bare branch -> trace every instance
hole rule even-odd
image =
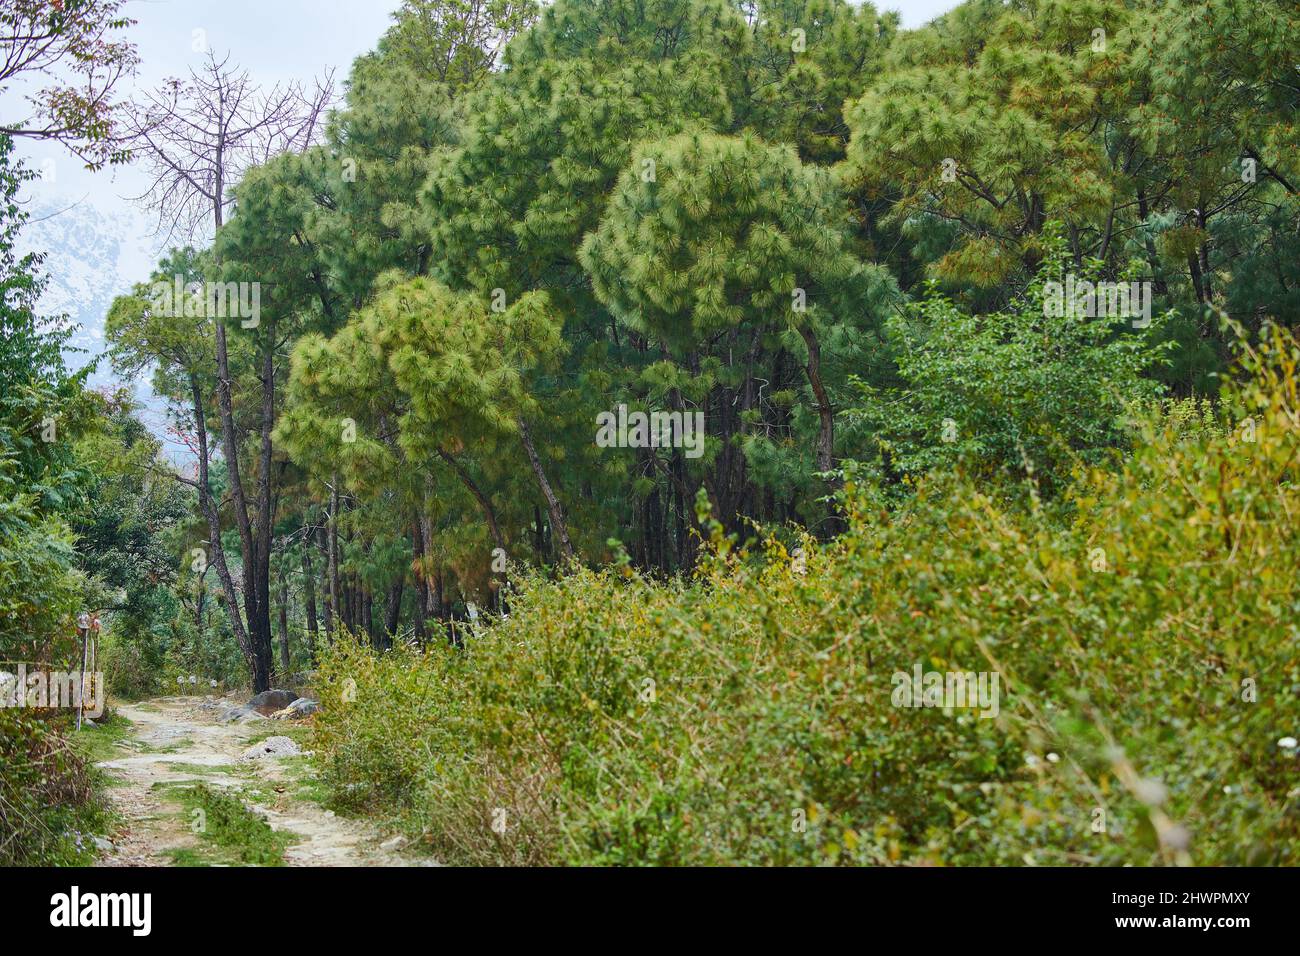
[[[144,163],[152,185],[137,200],[157,216],[159,233],[188,240],[212,234],[224,221],[233,200],[232,189],[250,169],[283,152],[305,150],[321,137],[324,116],[335,100],[333,70],[326,72],[307,93],[301,83],[279,84],[268,90],[259,89],[246,71],[230,63],[229,53],[220,59],[211,51],[205,63],[184,79],[170,79],[160,87],[141,96],[127,119],[130,149]]]

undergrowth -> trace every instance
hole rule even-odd
[[[182,805],[186,822],[200,837],[200,849],[184,848],[173,852],[174,862],[178,865],[210,865],[214,863],[254,866],[284,866],[284,851],[294,841],[291,834],[276,831],[258,814],[250,810],[236,797],[201,782],[171,788],[173,793]]]
[[[447,863],[702,864],[1300,864],[1300,636],[1297,345],[1278,333],[1247,358],[1245,383],[1230,389],[1213,419],[1152,411],[1131,457],[1115,470],[1079,467],[1065,496],[1049,510],[1033,495],[1000,495],[954,471],[933,471],[901,506],[849,475],[844,491],[848,532],[825,544],[767,531],[745,546],[714,529],[701,570],[691,582],[658,584],[622,566],[522,582],[508,619],[482,629],[464,648],[397,649],[384,655],[342,640],[324,658],[319,677],[322,705],[312,740],[335,806],[386,813]],[[896,676],[923,671],[997,673],[1002,691],[996,713],[895,706]]]

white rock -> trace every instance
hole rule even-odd
[[[285,736],[272,736],[245,751],[241,759],[246,760],[252,760],[270,757],[275,758],[300,754],[300,750],[293,740]]]

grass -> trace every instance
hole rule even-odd
[[[82,731],[70,734],[70,741],[75,750],[89,763],[97,763],[119,757],[129,748],[128,743],[131,738],[132,725],[130,721],[116,713],[108,712],[103,718],[97,721],[95,727],[83,726]]]
[[[143,744],[140,751],[155,754],[164,754],[178,753],[190,749],[193,745],[193,741],[188,738],[184,738],[160,747],[153,747]]]
[[[278,762],[285,772],[288,783],[295,787],[293,795],[295,799],[307,801],[328,808],[331,796],[331,792],[328,787],[321,779],[312,762],[312,758],[304,755],[283,758]]]
[[[219,791],[201,782],[190,784],[174,784],[164,787],[182,806],[186,823],[201,839],[198,847],[173,850],[170,854],[176,866],[232,865],[253,866],[283,866],[285,849],[295,841],[294,834],[274,831],[262,817],[247,808],[238,797]]]

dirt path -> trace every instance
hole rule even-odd
[[[259,720],[248,723],[222,723],[217,719],[224,709],[239,702],[227,698],[167,697],[135,704],[116,704],[114,712],[131,723],[129,734],[115,745],[118,755],[98,763],[114,781],[108,792],[125,826],[112,837],[113,848],[100,855],[99,866],[174,866],[172,851],[197,849],[201,842],[174,797],[174,787],[201,782],[238,797],[247,808],[263,816],[274,830],[293,834],[297,841],[283,853],[288,866],[405,866],[419,863],[381,845],[384,838],[360,821],[339,818],[300,793],[311,781],[303,758],[240,760],[252,742],[271,734],[294,734],[288,721]]]

